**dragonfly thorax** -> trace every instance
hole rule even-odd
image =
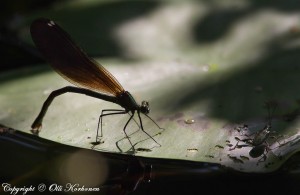
[[[150,104],[146,101],[142,101],[141,105],[137,104],[137,103],[133,97],[128,91],[124,91],[124,92],[119,95],[118,94],[118,99],[116,103],[117,103],[123,107],[127,111],[132,111],[132,112],[136,111],[140,112],[144,114],[148,114],[150,110],[149,105]]]

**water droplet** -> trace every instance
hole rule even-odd
[[[188,148],[187,151],[190,152],[197,152],[199,150],[196,148]]]
[[[43,91],[43,95],[48,95],[53,91],[50,89],[46,89]]]
[[[55,25],[54,21],[50,21],[49,23],[46,24],[50,27],[53,27]]]
[[[187,124],[191,124],[195,123],[195,120],[193,119],[186,119],[185,122]]]
[[[202,68],[203,71],[206,72],[209,70],[209,65],[204,65]]]

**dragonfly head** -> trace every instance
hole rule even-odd
[[[140,104],[140,109],[141,113],[146,114],[148,114],[150,112],[149,103],[148,101],[142,101],[141,106]]]

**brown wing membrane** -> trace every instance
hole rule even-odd
[[[45,19],[38,19],[32,23],[30,31],[31,31],[31,35],[34,42],[37,47],[55,70],[63,77],[70,82],[80,87],[86,88],[111,95],[116,96],[124,91],[123,87],[119,83],[110,72],[109,72],[101,65],[87,56],[82,50],[82,49],[75,44],[70,37],[64,30],[51,20]]]

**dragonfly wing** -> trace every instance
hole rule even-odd
[[[64,78],[75,85],[96,91],[116,96],[125,91],[121,85],[109,71],[92,59],[88,57],[86,53],[78,46],[75,43],[71,38],[59,25],[48,19],[41,18],[34,21],[32,24],[30,29],[32,38],[36,46],[48,61],[56,72],[57,72]]]

